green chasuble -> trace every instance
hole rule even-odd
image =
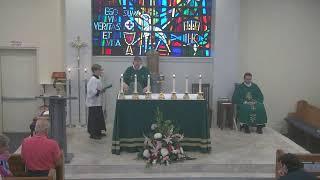
[[[238,86],[234,92],[232,99],[233,103],[238,105],[237,106],[238,113],[237,115],[239,119],[240,123],[249,125],[250,126],[265,125],[267,122],[267,117],[264,105],[263,103],[264,99],[263,95],[259,88],[256,84],[252,83],[250,87],[247,86],[243,83]]]
[[[132,67],[134,66],[131,66],[127,68],[124,74],[124,81],[129,87],[129,91],[133,91],[135,76],[136,73],[137,77],[137,81],[138,91],[141,95],[142,92],[142,89],[146,87],[147,85],[148,76],[150,73],[148,69],[146,67],[142,66],[139,70],[136,70]]]

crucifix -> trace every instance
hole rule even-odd
[[[80,116],[81,110],[81,102],[80,91],[81,93],[80,88],[80,49],[87,46],[87,43],[83,42],[80,40],[80,36],[77,36],[76,40],[75,40],[71,43],[72,47],[76,49],[77,51],[77,62],[78,78],[78,111],[79,121],[79,125],[81,125],[81,114]]]

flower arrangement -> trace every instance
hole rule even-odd
[[[143,158],[146,162],[148,166],[155,164],[161,164],[168,165],[174,162],[186,160],[190,160],[195,159],[186,155],[180,143],[184,137],[183,134],[178,134],[178,128],[175,128],[171,120],[164,120],[163,115],[158,108],[156,112],[156,118],[155,122],[151,126],[151,132],[149,136],[144,135],[145,139],[144,144],[144,149],[138,155],[139,158]]]

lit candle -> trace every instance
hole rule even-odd
[[[71,68],[68,68],[67,72],[68,70],[68,78],[70,81],[71,77]]]
[[[123,74],[121,74],[120,85],[120,92],[123,93],[124,92],[123,87]]]
[[[188,75],[186,75],[185,84],[185,93],[188,93]]]
[[[177,92],[175,90],[175,74],[173,74],[173,93]]]
[[[202,91],[202,75],[200,73],[199,78],[199,93],[203,92]]]
[[[150,92],[150,75],[148,75],[147,89],[147,92]]]
[[[84,71],[85,75],[85,79],[87,79],[87,68],[85,66]]]
[[[135,73],[135,80],[134,89],[134,93],[137,93],[137,75]]]

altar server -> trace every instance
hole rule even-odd
[[[89,134],[90,134],[90,138],[95,139],[101,139],[102,136],[106,136],[106,134],[102,133],[102,131],[106,131],[106,126],[104,118],[104,116],[102,108],[102,100],[101,95],[105,92],[106,88],[102,88],[102,83],[100,79],[103,70],[101,66],[98,64],[93,64],[91,69],[93,74],[93,75],[88,82],[87,86],[87,90],[86,105],[87,105],[89,110],[88,117],[88,125],[87,129]]]

